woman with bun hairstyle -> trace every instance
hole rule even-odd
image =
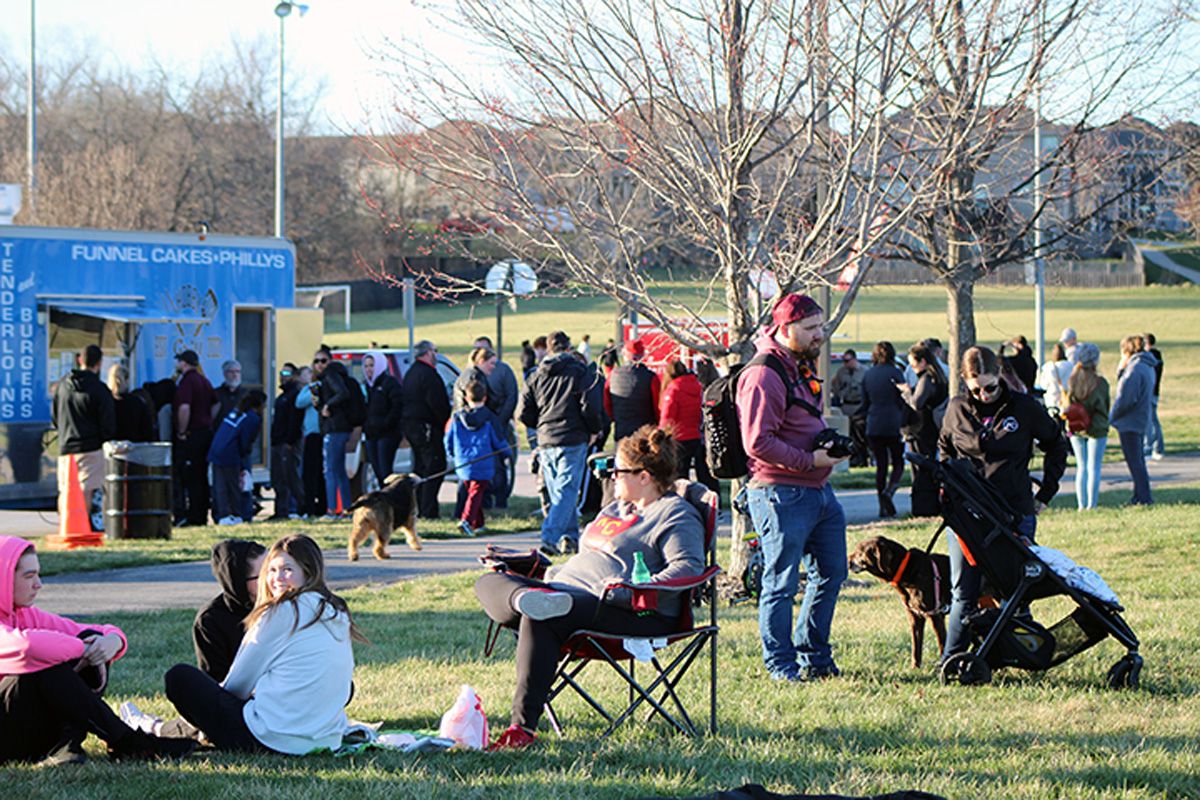
[[[581,536],[578,553],[540,581],[504,572],[488,572],[478,579],[474,589],[487,615],[497,623],[518,630],[516,658],[517,680],[510,726],[499,738],[493,748],[522,748],[534,743],[536,728],[553,681],[561,644],[580,629],[636,636],[661,636],[676,630],[685,597],[661,592],[656,610],[639,614],[632,609],[632,598],[628,589],[606,590],[609,583],[632,582],[636,555],[641,554],[653,582],[698,575],[704,570],[704,526],[697,508],[671,488],[676,474],[676,445],[669,434],[649,424],[619,441],[613,471],[615,500],[604,508]]]
[[[1021,518],[1017,531],[1033,542],[1038,514],[1057,494],[1069,447],[1059,425],[1033,395],[1014,391],[1002,377],[1002,365],[996,355],[986,347],[970,347],[962,356],[961,373],[967,393],[949,400],[939,439],[939,449],[943,459],[962,458],[969,460]],[[966,621],[978,601],[980,585],[979,569],[969,564],[953,531],[948,531],[951,576],[951,604],[942,661],[968,648]],[[1035,493],[1028,467],[1035,444],[1044,453],[1042,483]]]
[[[219,683],[192,665],[178,664],[165,674],[166,694],[184,719],[203,732],[217,749],[301,755],[312,751],[339,747],[348,722],[344,710],[350,698],[354,663],[351,640],[362,641],[344,600],[330,591],[325,582],[323,556],[317,543],[305,535],[288,535],[275,542],[267,552],[259,578],[256,605],[246,619],[246,633],[224,681]]]
[[[126,725],[102,699],[110,666],[124,655],[128,647],[124,633],[116,626],[100,624],[85,625],[38,608],[33,604],[42,587],[39,562],[34,544],[18,537],[0,536],[0,763],[11,761],[40,761],[47,765],[76,764],[87,761],[81,745],[89,733],[106,741],[111,758],[183,757],[195,748],[195,742],[149,736]]]

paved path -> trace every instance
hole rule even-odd
[[[216,593],[216,586],[206,561],[48,576],[38,606],[59,613],[89,614],[199,607]],[[368,555],[357,563],[347,562],[344,549],[326,551],[328,577],[333,588],[341,589],[368,584],[388,584],[409,578],[468,570],[477,566],[476,557],[488,540],[511,547],[532,547],[538,543],[536,532],[467,539],[425,541],[425,549],[419,554],[394,541],[390,548],[393,558],[380,563]],[[1200,453],[1188,453],[1149,463],[1153,485],[1200,483]],[[845,490],[837,492],[850,524],[864,524],[877,520],[877,501],[873,490]],[[1132,484],[1123,464],[1107,465],[1100,490],[1132,492]],[[37,512],[0,512],[0,533],[21,533],[19,521],[12,514],[37,519]],[[532,495],[535,488],[527,470],[519,470],[516,494]],[[901,515],[909,512],[908,490],[902,490],[894,500]],[[1073,495],[1073,469],[1068,469],[1059,494]],[[443,487],[442,501],[452,502],[454,486]],[[722,514],[721,535],[728,535],[728,512]]]

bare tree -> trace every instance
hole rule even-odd
[[[897,151],[922,153],[919,164],[937,164],[937,170],[909,180],[921,184],[922,201],[893,242],[892,255],[928,267],[946,288],[951,364],[976,341],[973,298],[975,283],[1004,264],[1071,251],[1094,220],[1146,183],[1114,180],[1136,162],[1154,178],[1181,154],[1178,149],[1128,146],[1120,138],[1130,127],[1128,115],[1155,109],[1180,111],[1194,109],[1196,69],[1185,48],[1187,31],[1178,6],[1094,0],[954,0],[927,4],[899,43],[919,71],[906,86],[911,95],[905,112],[889,125],[889,138]],[[1040,125],[1047,141],[1040,155],[1033,151],[1034,128]],[[1040,118],[1031,111],[1040,89],[1047,114]],[[1032,188],[1040,179],[1042,191],[1036,197]],[[1040,247],[1033,233],[1041,227]]]
[[[563,284],[610,295],[681,342],[716,356],[727,354],[707,317],[727,318],[732,350],[744,356],[765,314],[751,292],[753,270],[772,270],[783,291],[830,283],[853,251],[868,256],[900,223],[919,198],[903,177],[925,171],[913,162],[921,156],[886,148],[885,124],[915,73],[896,44],[919,5],[905,0],[870,3],[714,0],[678,4],[659,0],[635,4],[612,0],[457,0],[449,13],[462,35],[494,53],[500,78],[485,85],[401,42],[389,50],[405,100],[392,135],[371,137],[379,157],[441,196],[451,213],[493,223],[489,230],[508,249],[557,273]],[[676,296],[655,286],[646,268],[652,255],[665,250],[689,256],[689,274],[704,290]],[[835,328],[869,270],[866,262],[828,327]],[[452,275],[425,275],[447,291],[479,288]]]

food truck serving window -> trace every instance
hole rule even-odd
[[[110,364],[116,363],[125,357],[125,348],[130,336],[129,325],[119,321],[65,311],[53,306],[50,310],[48,334],[48,353],[49,357],[48,374],[49,391],[52,395],[56,383],[76,366],[76,355],[92,344],[98,345],[104,354],[101,375],[105,375]]]

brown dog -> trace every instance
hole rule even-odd
[[[948,555],[929,554],[919,549],[910,549],[886,537],[876,536],[860,542],[848,559],[850,572],[866,572],[892,584],[902,596],[909,619],[912,645],[912,667],[921,667],[924,632],[926,618],[933,624],[940,654],[945,642],[945,617],[950,603],[950,569]]]
[[[389,476],[381,489],[361,497],[352,504],[353,516],[348,548],[348,560],[358,561],[358,548],[374,532],[376,542],[372,551],[376,558],[382,560],[390,557],[386,549],[395,527],[399,527],[404,532],[408,545],[414,550],[421,551],[422,545],[415,529],[416,501],[415,495],[416,483],[410,475],[397,473]]]

